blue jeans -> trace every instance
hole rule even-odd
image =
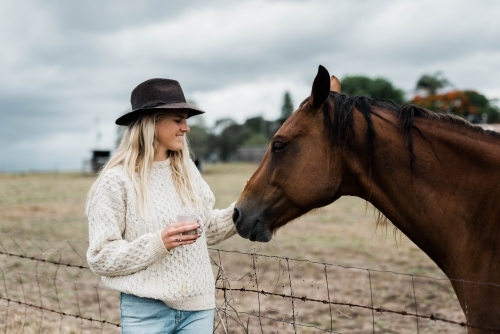
[[[175,333],[184,334],[209,334],[213,333],[214,319],[214,309],[197,311],[182,311],[173,309],[169,307],[161,301],[153,299],[140,297],[129,294],[121,293],[120,298],[121,324],[123,334],[135,334],[139,333],[156,334],[171,334]]]

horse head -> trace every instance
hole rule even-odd
[[[324,116],[321,110],[324,104],[328,104],[330,90],[340,92],[340,82],[335,76],[331,77],[324,67],[320,66],[312,86],[312,93],[287,120],[276,133],[260,165],[248,182],[235,206],[233,218],[238,234],[253,241],[267,242],[271,240],[273,232],[281,226],[313,209],[329,204],[339,197],[337,193],[341,181],[342,165],[340,159],[331,159],[334,152],[325,137],[324,125]]]

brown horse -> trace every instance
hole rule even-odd
[[[381,101],[364,97],[351,97],[338,92],[340,85],[332,79],[332,92],[328,71],[320,65],[309,96],[276,133],[260,165],[247,184],[235,207],[233,218],[239,235],[254,241],[269,242],[277,228],[313,209],[328,205],[342,196],[358,196],[370,202],[436,263],[450,279],[468,321],[470,333],[483,333],[478,327],[500,329],[500,134],[483,130],[457,117],[432,112],[413,105],[398,106],[389,101]]]

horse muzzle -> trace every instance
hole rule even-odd
[[[242,208],[235,207],[232,218],[236,228],[237,233],[242,237],[248,239],[252,241],[265,242],[269,242],[272,238],[272,232],[268,228],[266,223],[265,214],[261,213],[253,215],[246,214]]]

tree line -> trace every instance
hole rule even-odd
[[[188,139],[192,150],[195,156],[203,160],[215,160],[230,161],[235,159],[238,148],[244,146],[267,146],[277,130],[293,112],[294,108],[290,92],[285,92],[283,98],[280,117],[275,120],[268,120],[261,116],[252,117],[247,119],[241,124],[230,118],[225,118],[217,120],[212,128],[208,128],[205,124],[202,117],[197,117],[191,121],[190,126],[191,130],[188,134]]]

